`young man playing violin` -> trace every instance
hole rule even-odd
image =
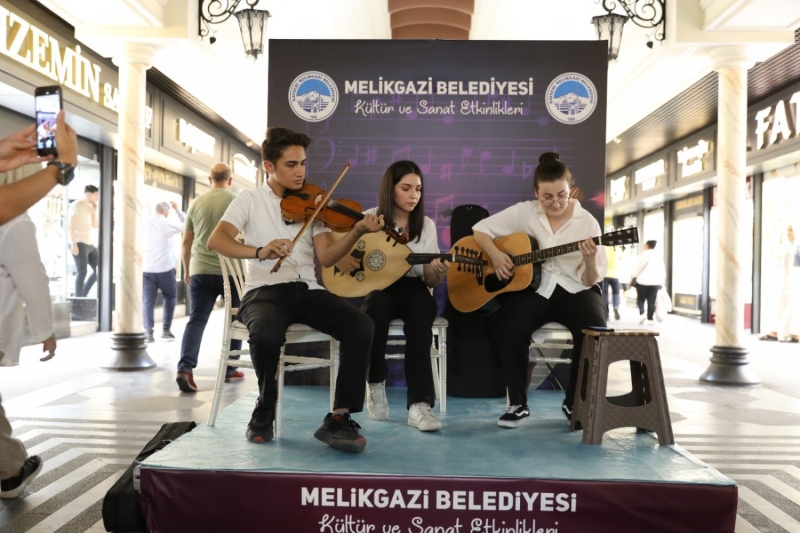
[[[534,173],[534,190],[538,200],[521,202],[473,225],[474,239],[488,253],[499,279],[509,279],[513,274],[514,264],[509,256],[495,245],[493,240],[517,232],[522,232],[536,239],[541,248],[548,248],[579,241],[580,254],[572,253],[548,259],[543,263],[541,284],[535,292],[531,287],[517,292],[508,292],[498,296],[501,306],[491,317],[496,344],[501,356],[504,380],[508,389],[509,408],[498,420],[498,426],[513,428],[527,420],[529,413],[527,402],[526,380],[529,361],[529,348],[532,333],[548,322],[559,322],[570,330],[573,340],[570,376],[562,411],[570,421],[583,339],[582,328],[589,326],[606,326],[606,306],[598,284],[605,276],[607,265],[605,250],[595,245],[592,238],[601,235],[599,224],[570,194],[573,184],[570,172],[555,153],[544,153]]]
[[[349,415],[363,409],[367,361],[373,336],[373,323],[367,315],[321,287],[316,280],[313,259],[315,253],[322,266],[331,266],[351,250],[360,236],[383,228],[383,218],[367,214],[344,238],[334,242],[330,232],[321,222],[313,221],[297,242],[292,243],[304,224],[287,222],[282,215],[281,202],[285,191],[299,190],[304,184],[306,167],[306,149],[312,140],[307,136],[284,128],[271,127],[261,148],[263,165],[268,177],[265,186],[241,192],[231,204],[208,240],[208,248],[230,258],[249,259],[249,273],[237,318],[248,327],[252,361],[258,380],[260,394],[246,432],[249,441],[260,443],[273,439],[273,423],[277,396],[276,371],[287,328],[293,323],[302,323],[332,336],[341,342],[340,364],[336,385],[334,407],[315,434],[315,438],[336,449],[357,453],[365,450],[366,440],[359,432],[360,427]],[[280,258],[283,264],[274,274],[270,272]],[[236,235],[244,233],[245,243],[237,242]]]

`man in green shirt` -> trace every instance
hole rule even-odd
[[[184,331],[176,381],[182,392],[194,392],[198,390],[193,378],[193,370],[197,365],[200,346],[204,330],[211,312],[218,297],[223,294],[223,278],[218,256],[207,248],[208,238],[219,222],[235,195],[230,189],[232,185],[231,169],[225,163],[216,163],[211,167],[208,179],[212,188],[194,201],[186,214],[182,245],[182,258],[185,276],[184,280],[190,290],[190,319]],[[233,367],[228,367],[225,382],[243,379],[244,374]],[[232,294],[232,307],[239,307],[239,296],[233,289]],[[235,350],[241,349],[241,340],[231,340],[230,349]]]

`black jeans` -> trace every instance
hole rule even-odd
[[[163,311],[162,324],[164,330],[170,330],[173,318],[177,292],[176,269],[172,268],[170,271],[157,273],[143,272],[143,324],[145,331],[148,335],[153,333],[154,323],[154,311],[158,289],[162,291]]]
[[[75,297],[85,297],[96,281],[96,275],[98,260],[98,250],[94,245],[78,242],[77,244],[79,253],[73,256],[77,268],[75,284]],[[92,268],[92,274],[86,279],[88,265]]]
[[[407,387],[407,407],[415,403],[424,402],[434,406],[435,392],[431,362],[432,326],[437,314],[436,302],[420,277],[404,277],[385,289],[372,292],[366,296],[362,309],[373,321],[375,330],[369,364],[368,381],[372,383],[380,383],[387,379],[388,369],[385,356],[388,338],[389,322],[397,318],[404,320],[405,347],[404,364]]]
[[[545,298],[530,289],[502,294],[498,297],[502,307],[490,316],[493,334],[493,340],[501,358],[504,379],[508,390],[510,405],[527,405],[527,395],[526,384],[529,359],[529,349],[532,333],[545,324],[552,321],[557,322],[568,328],[572,334],[573,344],[569,382],[566,392],[566,402],[572,406],[574,397],[583,338],[582,328],[588,326],[606,326],[606,303],[602,297],[598,285],[574,294],[568,292],[558,285],[550,298]]]
[[[655,303],[658,291],[661,287],[657,285],[643,285],[638,283],[636,284],[637,292],[637,303],[640,315],[645,315],[645,300],[647,303],[647,320],[653,320],[655,309]]]
[[[257,375],[260,393],[259,401],[266,406],[274,405],[277,400],[277,383],[275,378],[280,355],[280,348],[285,342],[285,332],[292,323],[305,324],[333,337],[341,342],[339,369],[336,384],[334,408],[349,408],[350,412],[360,412],[363,408],[368,355],[372,342],[374,326],[371,319],[355,307],[325,290],[310,290],[304,282],[291,282],[251,289],[243,298],[238,314],[239,320],[246,325],[250,333],[249,340],[252,362]]]

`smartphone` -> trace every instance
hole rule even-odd
[[[609,327],[595,326],[586,326],[584,329],[592,330],[593,331],[610,333],[615,331],[614,329]]]
[[[37,152],[39,156],[58,155],[55,136],[56,126],[56,117],[63,107],[61,86],[36,87],[35,91],[35,111],[37,146]]]

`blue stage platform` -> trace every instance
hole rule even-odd
[[[449,397],[442,432],[422,433],[406,424],[405,389],[388,388],[391,419],[378,423],[362,412],[354,416],[368,442],[365,453],[350,454],[329,448],[312,438],[326,412],[328,388],[296,385],[285,389],[283,438],[261,445],[246,442],[244,434],[257,395],[254,391],[219,413],[216,427],[201,425],[144,462],[140,468],[140,493],[150,529],[155,532],[212,531],[312,531],[336,533],[467,533],[582,533],[734,532],[738,489],[735,483],[676,446],[659,446],[654,435],[628,428],[607,433],[601,447],[581,443],[581,432],[570,432],[560,412],[562,392],[530,391],[531,421],[517,429],[498,428],[496,419],[505,409],[504,399],[468,399]]]

